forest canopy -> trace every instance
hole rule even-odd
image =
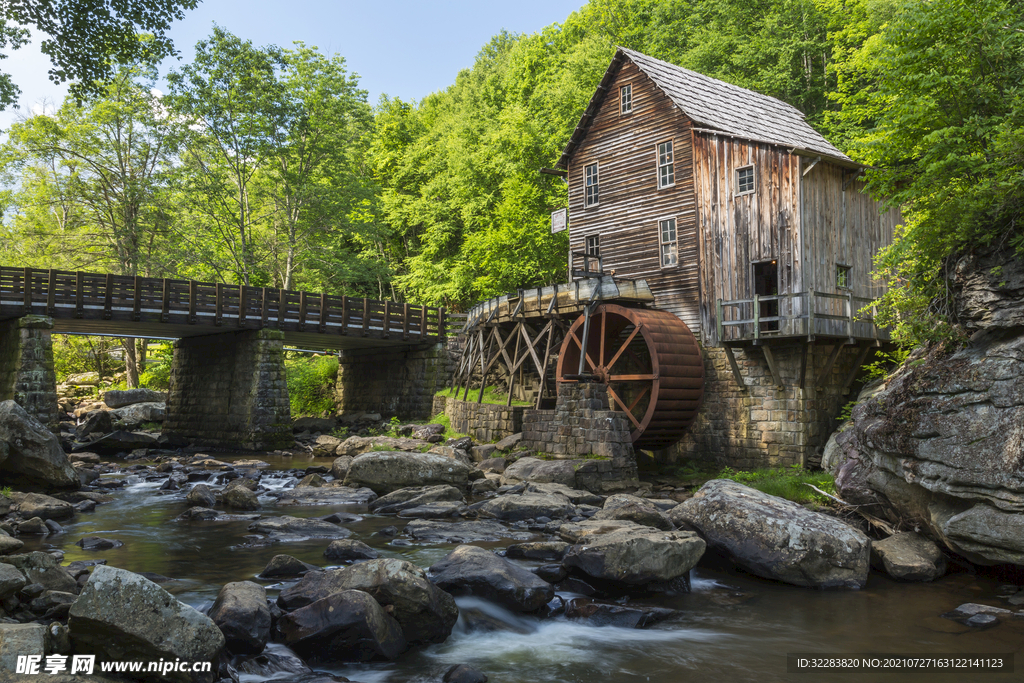
[[[415,102],[385,96],[372,105],[341,57],[307,46],[256,46],[220,26],[196,46],[196,59],[168,74],[169,93],[154,95],[153,55],[141,49],[55,110],[14,124],[0,153],[6,185],[0,259],[3,263],[198,279],[374,296],[462,309],[485,297],[565,280],[567,237],[549,231],[549,213],[567,203],[564,180],[538,171],[555,163],[617,47],[624,46],[781,99],[804,111],[809,122],[854,159],[868,165],[871,192],[904,208],[905,226],[898,241],[881,255],[878,268],[893,288],[885,305],[907,344],[934,330],[943,267],[960,252],[999,241],[1024,250],[1020,220],[1024,159],[1024,27],[1018,5],[1006,0],[594,0],[536,34],[497,34],[449,87]],[[190,3],[165,3],[167,13]]]

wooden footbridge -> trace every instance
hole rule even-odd
[[[316,348],[344,349],[411,346],[436,343],[446,337],[446,314],[443,308],[273,288],[180,280],[0,266],[0,321],[35,314],[53,318],[53,332],[63,333],[175,338],[200,336],[240,330],[281,329],[287,343]]]

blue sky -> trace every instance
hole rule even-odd
[[[175,23],[170,34],[184,61],[190,60],[196,42],[209,34],[214,23],[258,45],[275,44],[288,48],[296,40],[345,56],[350,70],[360,75],[361,86],[369,92],[371,104],[383,93],[407,99],[419,99],[452,83],[460,69],[470,67],[479,49],[501,29],[528,34],[552,23],[563,21],[570,13],[585,4],[585,0],[518,0],[514,2],[482,2],[478,0],[446,0],[442,3],[401,0],[205,0],[181,21]],[[24,114],[43,101],[59,104],[67,90],[47,82],[48,60],[31,44],[0,60],[0,69],[11,73],[23,92],[19,104]],[[18,114],[9,110],[0,113],[0,128],[7,128]],[[179,62],[167,59],[161,67],[162,75]]]

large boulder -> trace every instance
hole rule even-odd
[[[28,580],[25,578],[24,574],[12,565],[4,564],[0,564],[0,601],[8,597],[15,594],[28,584]]]
[[[978,564],[1024,564],[1024,472],[1020,465],[1024,419],[1024,334],[1012,331],[977,332],[970,347],[948,357],[926,356],[904,366],[875,397],[854,407],[850,427],[835,436],[835,446],[842,452],[831,458],[838,494],[852,504],[870,506],[864,509],[915,526],[950,549]]]
[[[576,487],[576,477],[575,462],[564,460],[543,460],[532,457],[523,457],[505,468],[500,482],[504,485],[525,482],[548,483],[559,483],[571,488]]]
[[[945,573],[946,563],[943,553],[932,541],[913,532],[900,532],[880,541],[872,542],[872,563],[895,579],[910,581],[930,581],[940,577]]]
[[[415,519],[405,527],[404,532],[417,540],[429,543],[464,543],[497,541],[503,538],[511,538],[517,540],[525,540],[533,536],[532,532],[510,529],[499,522],[491,520],[471,521],[455,521],[451,522],[425,519]]]
[[[411,453],[392,451],[381,451],[368,453],[355,459],[350,466],[345,482],[348,485],[366,486],[380,495],[408,487],[445,484],[463,488],[467,487],[470,468],[461,462],[431,453]]]
[[[338,444],[334,451],[337,456],[344,456],[355,457],[373,450],[381,451],[385,450],[409,452],[419,452],[424,449],[430,447],[430,443],[424,440],[409,438],[382,436],[363,437],[359,436],[351,436]]]
[[[271,628],[271,615],[267,600],[266,590],[260,585],[250,581],[226,583],[221,589],[208,615],[224,635],[226,646],[230,652],[241,654],[259,654],[265,648]]]
[[[526,569],[512,563],[488,550],[476,546],[462,545],[455,549],[439,562],[429,568],[435,583],[444,590],[455,595],[475,595],[494,601],[511,610],[519,612],[531,612],[540,609],[554,598],[554,587]]]
[[[43,519],[66,520],[74,516],[75,510],[71,503],[38,493],[29,493],[25,494],[16,493],[11,496],[17,504],[16,508],[23,519],[30,519],[36,517]]]
[[[448,485],[438,485],[436,486],[410,487],[397,490],[385,495],[370,503],[369,507],[370,511],[380,514],[393,514],[430,503],[439,502],[464,502],[464,497],[461,489]]]
[[[146,433],[118,430],[106,435],[95,441],[80,446],[101,454],[114,454],[141,449],[153,448],[158,446],[157,438]]]
[[[283,516],[262,518],[251,523],[248,528],[250,531],[269,534],[278,537],[292,537],[292,540],[315,538],[325,538],[340,539],[351,536],[351,531],[343,527],[322,520]]]
[[[519,521],[541,517],[547,517],[551,519],[559,519],[570,518],[576,515],[575,508],[566,497],[556,494],[523,493],[516,495],[502,495],[471,505],[470,510],[476,510],[481,516],[508,521]]]
[[[155,661],[160,660],[213,661],[224,647],[226,639],[213,621],[193,608],[180,602],[156,584],[137,574],[108,566],[97,566],[70,610],[69,627],[75,653],[96,654],[100,661]],[[169,672],[164,679],[154,675],[153,679],[201,683],[213,683],[214,673]]]
[[[672,515],[695,528],[711,547],[730,556],[737,564],[756,575],[800,586],[828,588],[861,588],[865,584],[870,564],[870,540],[864,534],[836,518],[809,510],[793,502],[764,493],[730,480],[719,479],[708,482],[689,499],[672,510]]]
[[[6,484],[26,484],[65,489],[78,489],[81,480],[60,445],[59,439],[34,417],[30,415],[19,405],[12,400],[0,401],[0,441],[8,445],[1,453],[6,452],[6,458],[0,459],[0,476]]]
[[[0,556],[0,563],[8,564],[16,568],[28,579],[29,583],[36,583],[42,585],[45,589],[60,592],[76,592],[77,584],[75,580],[53,555],[38,551],[23,554]]]
[[[595,578],[634,585],[640,585],[656,582],[668,582],[687,575],[704,553],[706,546],[705,542],[693,532],[628,529],[622,529],[605,534],[590,536],[584,541],[569,548],[561,562],[567,568],[577,568]]]
[[[324,557],[329,560],[337,562],[343,562],[360,560],[377,559],[380,555],[375,549],[360,541],[349,539],[333,540],[324,551]]]
[[[94,433],[105,434],[113,431],[113,427],[111,415],[111,411],[105,410],[95,410],[88,414],[83,422],[76,427],[75,432],[76,439],[83,440],[89,435]]]
[[[408,647],[400,626],[368,593],[354,590],[341,590],[285,615],[278,620],[278,628],[285,644],[310,661],[319,662],[366,661],[376,659],[394,659]]]
[[[261,505],[256,494],[244,486],[240,485],[230,487],[223,491],[221,495],[221,501],[226,507],[237,510],[259,510]]]
[[[18,678],[14,678],[19,656],[37,656],[41,658],[41,671],[45,662],[47,633],[46,627],[42,624],[36,623],[16,624],[0,623],[0,681],[29,681],[49,678],[49,675],[23,675]]]
[[[590,519],[599,520],[622,520],[629,521],[663,530],[674,530],[674,525],[667,515],[645,499],[626,494],[615,494],[606,500],[603,509],[594,514]]]
[[[167,397],[165,393],[143,388],[135,388],[137,389],[117,390],[111,390],[104,393],[103,400],[107,407],[114,409],[141,403],[161,403],[165,402]]]
[[[161,402],[141,402],[111,411],[116,419],[133,426],[145,423],[154,423],[163,422],[166,417],[166,404]]]
[[[216,497],[212,490],[205,483],[196,483],[190,490],[186,496],[186,503],[188,507],[213,508],[216,503]]]
[[[297,486],[281,493],[278,503],[282,506],[313,506],[336,505],[366,505],[377,498],[377,494],[370,488],[352,488],[344,486]]]

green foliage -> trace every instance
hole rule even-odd
[[[492,385],[485,387],[482,402],[495,405],[506,405],[508,396],[507,389],[500,389]],[[449,387],[436,393],[435,395],[450,398],[455,398],[461,401],[464,390],[460,391]],[[475,389],[471,388],[466,400],[472,402],[476,402],[479,397],[479,388]],[[530,402],[513,399],[511,406],[530,406],[534,404]]]
[[[145,370],[140,374],[140,386],[158,390],[165,390],[169,389],[170,374],[173,358],[173,350],[170,343],[157,343],[148,345],[148,357]]]
[[[119,340],[107,337],[54,334],[52,338],[54,359],[54,366],[57,382],[62,383],[71,375],[89,372],[98,372],[101,381],[105,380],[108,382],[113,375],[124,370],[123,362],[117,360],[111,356],[111,352],[119,348]]]
[[[468,437],[468,434],[453,431],[451,426],[450,419],[446,414],[442,413],[430,419],[429,423],[434,424],[441,424],[444,428],[442,435],[447,439]]]
[[[880,309],[882,322],[894,325],[896,339],[906,347],[924,341],[943,341],[953,336],[950,300],[945,281],[958,254],[992,244],[1009,244],[1024,256],[1024,223],[1020,220],[1024,197],[1024,15],[1014,0],[931,0],[893,0],[889,19],[850,58],[847,76],[836,98],[844,106],[838,119],[859,133],[852,142],[851,156],[871,166],[866,175],[872,192],[903,208],[906,223],[894,243],[879,254],[875,265],[890,287]]]
[[[311,356],[307,354],[288,353],[285,359],[285,365],[292,417],[307,416],[319,417],[333,412],[335,405],[334,389],[338,370],[338,360],[336,356]]]
[[[0,497],[9,498],[13,492],[12,487],[8,486],[4,486],[3,488],[0,488]]]
[[[750,471],[738,471],[725,466],[715,478],[733,480],[768,494],[802,504],[809,503],[817,505],[827,505],[830,500],[805,484],[810,484],[830,494],[835,495],[834,478],[829,473],[822,471],[808,471],[803,469],[798,465],[785,468],[769,468]]]

